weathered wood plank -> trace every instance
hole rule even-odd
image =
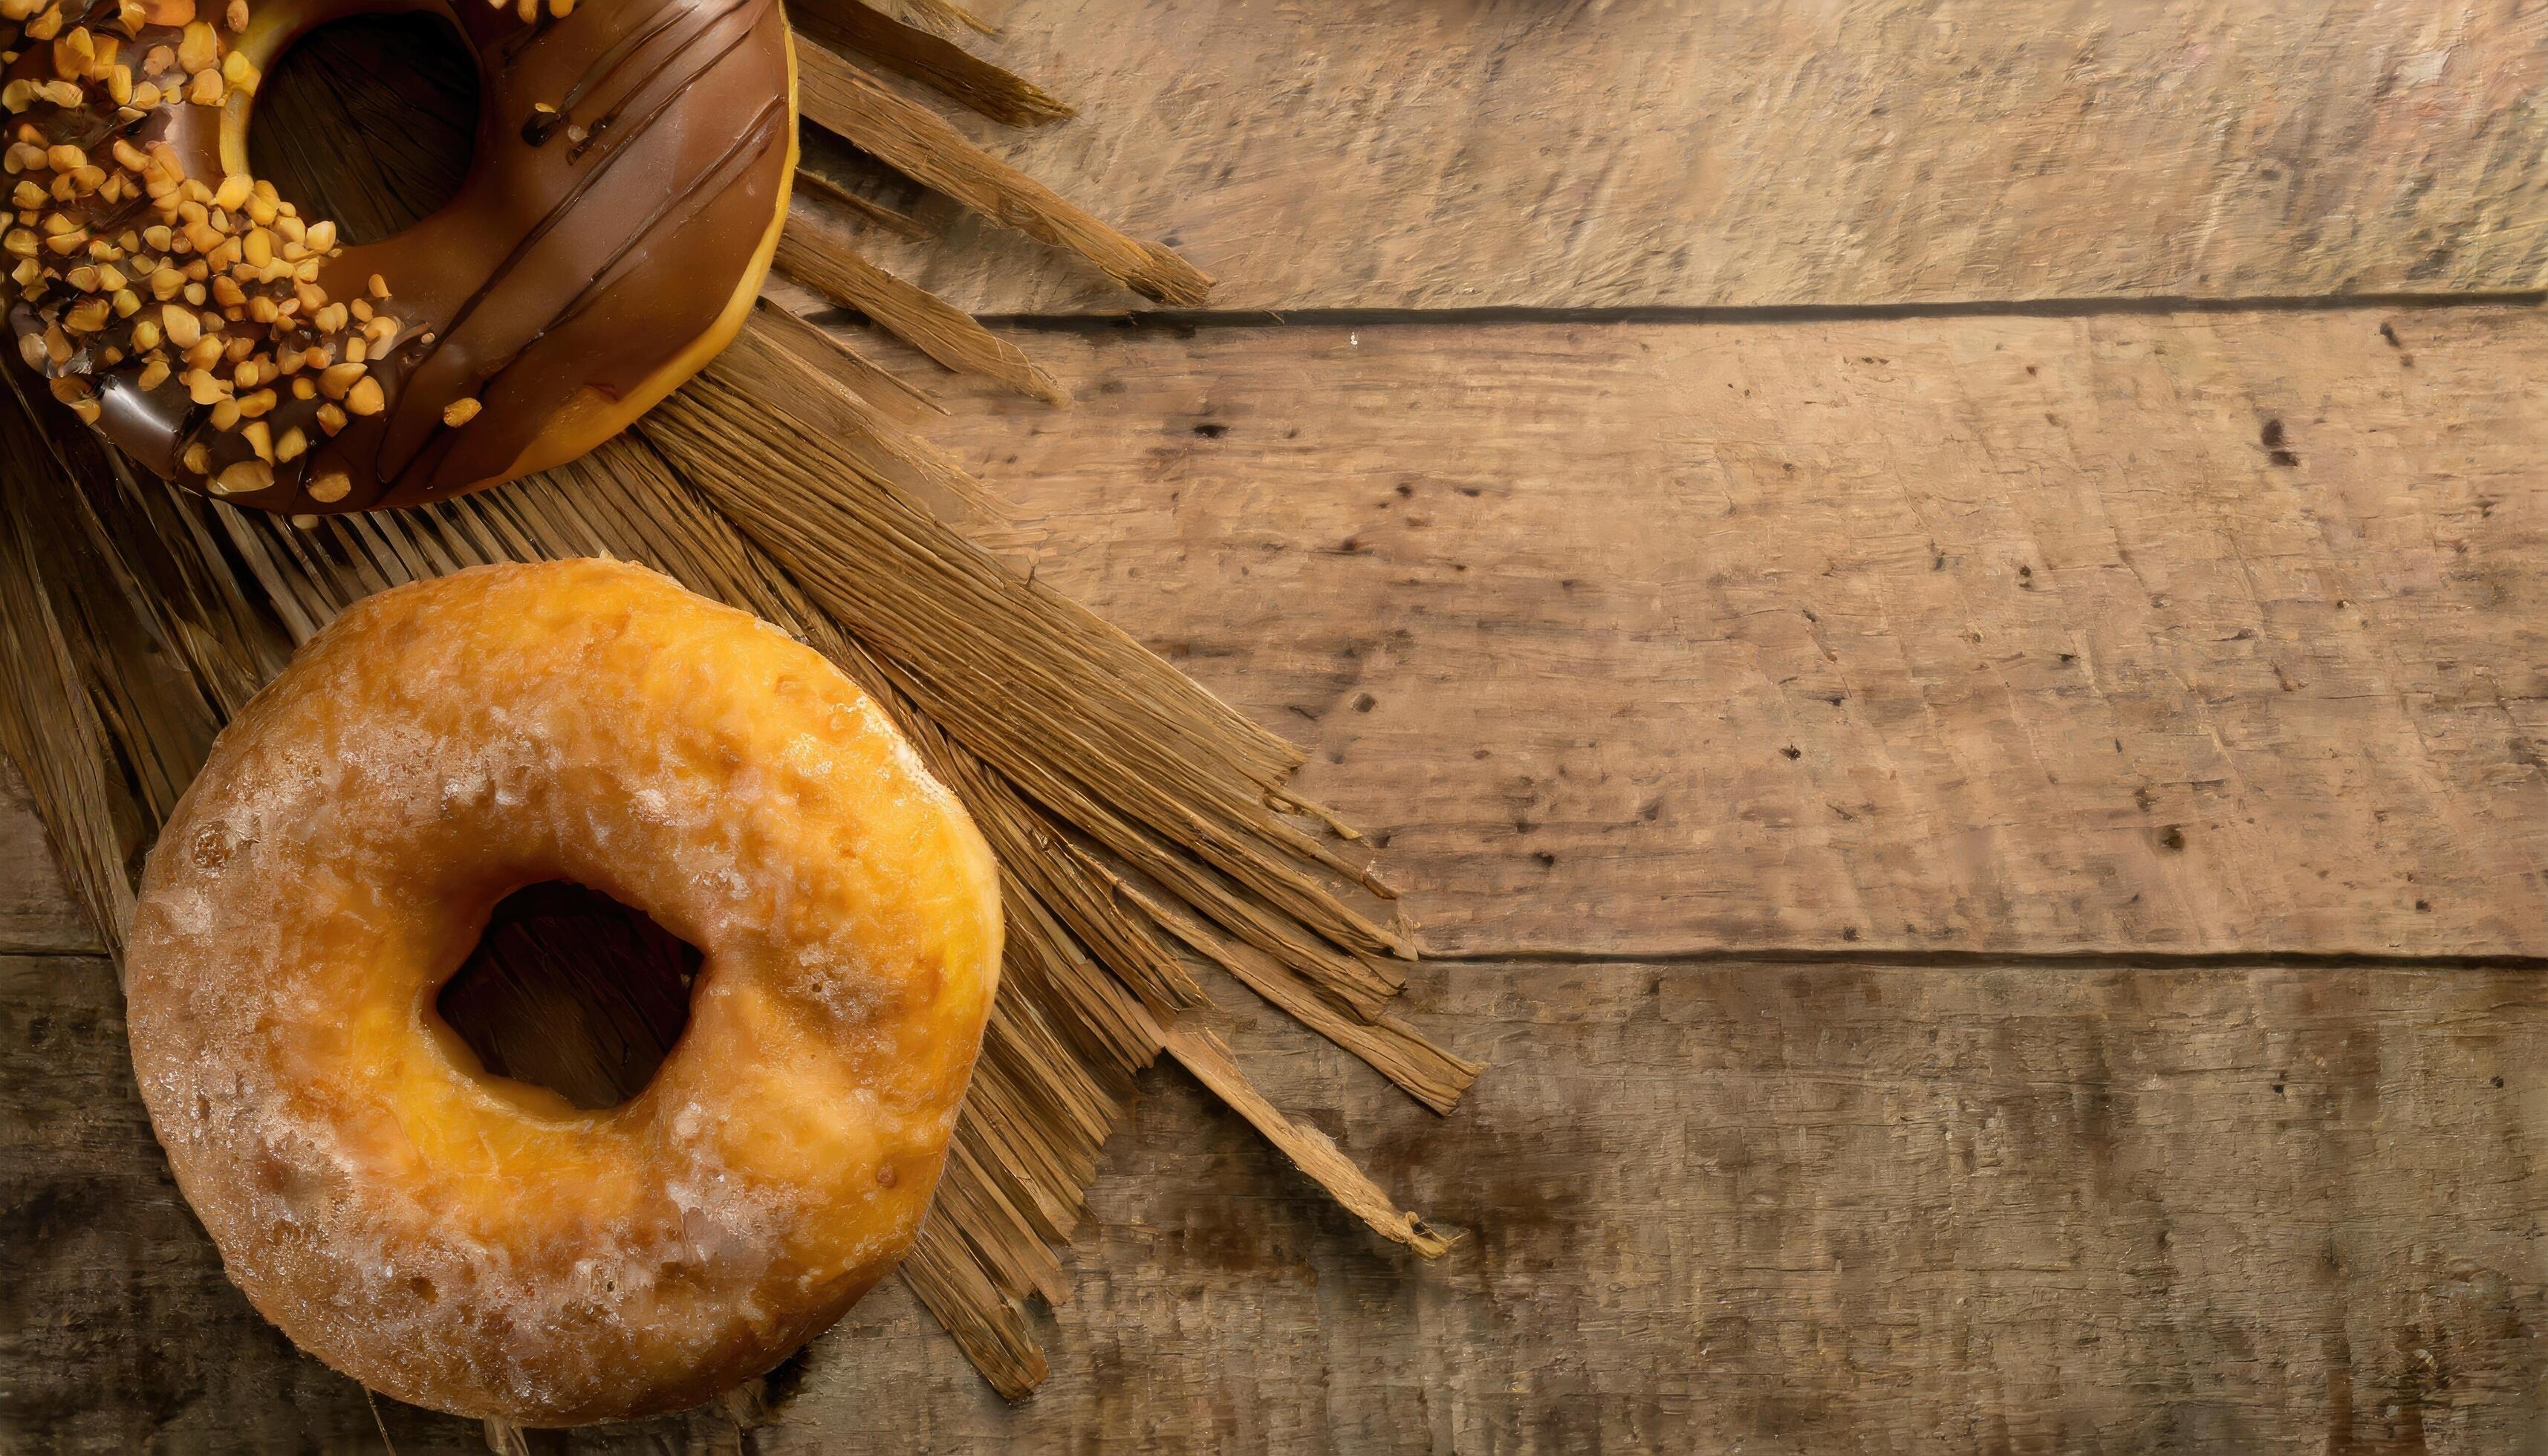
[[[1512,4],[1486,0],[1266,4],[1242,0],[1017,0],[983,53],[1064,90],[1081,118],[1025,135],[960,117],[983,144],[1138,236],[1163,238],[1220,280],[1212,306],[1238,309],[1793,305],[2136,296],[2243,297],[2536,288],[2548,282],[2547,13],[2478,0],[2302,0],[1928,4],[1897,0],[1840,5]],[[876,237],[878,262],[967,307],[997,313],[1119,311],[1139,303],[1092,269],[978,223],[961,223],[942,245]]]
[[[964,1399],[960,1365],[905,1366],[899,1345],[859,1331],[817,1349],[803,1398],[761,1449],[805,1452],[893,1390],[923,1413],[916,1437],[942,1450],[1099,1437],[1174,1450],[1224,1437],[1279,1449],[2334,1449],[2496,1450],[2530,1443],[2544,1427],[2537,1341],[2548,1280],[2537,1252],[2540,981],[2522,974],[2289,971],[2047,973],[2037,968],[1610,967],[1453,967],[1422,978],[1419,1015],[1464,1027],[1500,1064],[1448,1125],[1375,1095],[1368,1074],[1270,1027],[1240,1045],[1275,1095],[1474,1234],[1436,1271],[1381,1254],[1174,1083],[1113,1143],[1044,1394],[1014,1413]]]
[[[2489,311],[1913,320],[1746,326],[1308,328],[1041,335],[1039,351],[1099,407],[1062,412],[955,385],[942,437],[1051,530],[1047,577],[1315,753],[1303,788],[1374,829],[1428,935],[1442,947],[2269,951],[2474,955],[2548,953],[2548,314]]]
[[[1061,412],[956,382],[938,437],[1051,530],[1046,577],[1315,753],[1300,788],[1371,829],[1434,943],[1471,951],[1526,945],[1645,952],[1704,948],[2366,952],[2446,955],[2548,952],[2548,312],[2493,309],[1757,324],[1043,331],[1030,342],[1089,407]]]
[[[0,952],[95,952],[101,945],[58,873],[43,827],[14,764],[0,753]]]
[[[1437,1122],[1343,1054],[1269,1016],[1246,1015],[1234,1037],[1267,1091],[1471,1236],[1437,1266],[1394,1255],[1183,1080],[1165,1071],[1108,1155],[1050,1338],[1054,1378],[1032,1403],[1004,1408],[895,1284],[816,1345],[751,1448],[765,1452],[1050,1448],[1641,1449],[2518,1449],[2548,1429],[2537,1211],[2548,1194],[2538,1131],[2548,1100],[2548,981],[2517,971],[1599,965],[1419,966],[1414,1012],[1500,1063],[1455,1118]],[[370,1442],[370,1415],[354,1388],[290,1351],[221,1279],[212,1250],[169,1186],[130,1084],[110,975],[101,961],[0,960],[0,1205],[9,1221],[0,1304],[0,1439],[99,1450]],[[578,1440],[579,1449],[733,1449],[718,1416]],[[475,1429],[384,1403],[399,1450],[467,1449]]]

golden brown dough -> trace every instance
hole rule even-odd
[[[638,1415],[691,1406],[771,1366],[846,1311],[909,1246],[936,1181],[995,989],[1002,935],[993,862],[970,822],[870,700],[818,655],[770,626],[626,564],[579,561],[478,569],[368,598],[319,635],[224,734],[149,858],[130,949],[129,1022],[139,1085],[180,1184],[251,1301],[306,1349],[369,1386],[423,1407],[543,1426]],[[498,901],[518,886],[564,877],[637,906],[704,953],[687,1029],[647,1089],[620,1108],[589,1113],[542,1089],[490,1076],[432,1008]]]

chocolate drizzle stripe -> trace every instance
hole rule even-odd
[[[700,172],[687,189],[658,206],[612,254],[591,280],[552,319],[487,376],[481,390],[495,382],[542,339],[573,322],[614,283],[620,264],[685,204],[695,203],[702,195],[721,196],[732,174],[764,153],[777,135],[776,121],[786,108],[783,97],[768,103],[746,132],[715,162]],[[682,216],[684,223],[697,212],[694,206]]]
[[[651,25],[621,38],[592,61],[560,103],[561,112],[569,111],[611,77],[638,51],[669,28],[696,11],[685,9],[676,14],[657,13]],[[702,33],[732,12],[734,5],[726,10],[703,20],[698,28]]]
[[[625,276],[618,266],[648,238],[661,228],[684,203],[694,204],[680,216],[684,224],[697,217],[705,203],[723,196],[737,174],[769,149],[786,119],[784,100],[770,103],[736,143],[682,192],[658,207],[564,309],[486,377],[477,388],[481,394],[492,388],[543,339],[574,322]],[[448,430],[428,435],[428,444],[417,452],[420,461],[429,455],[437,465],[457,440]]]
[[[673,0],[669,0],[647,23],[619,38],[594,58],[560,101],[556,112],[525,124],[523,138],[535,146],[544,144],[562,128],[570,124],[574,110],[592,93],[608,82],[634,55],[695,11],[685,8],[678,13],[663,13],[671,8]],[[723,19],[730,10],[701,22],[699,34]]]
[[[732,41],[690,70],[672,90],[666,102],[643,114],[622,141],[608,150],[515,245],[448,319],[431,344],[406,372],[410,385],[461,330],[487,299],[563,221],[579,202],[633,150],[633,143],[672,110],[671,99],[680,96],[748,41],[774,0],[739,0],[715,18],[718,23],[749,5],[755,12]],[[402,389],[372,468],[373,486],[382,487],[403,476],[430,435],[429,430],[392,466],[390,444],[402,431],[415,404],[412,390]],[[664,68],[646,78],[650,83]]]
[[[559,22],[544,6],[528,32],[506,41],[500,48],[500,69],[509,71],[525,53],[551,33]]]
[[[615,126],[623,112],[634,102],[669,68],[680,51],[679,46],[621,95],[619,99],[588,128],[586,136],[572,144],[568,153],[570,161],[581,158],[585,152],[601,142],[605,134]],[[703,22],[695,34],[702,36],[741,10],[752,0],[733,0],[725,9]],[[719,57],[742,43],[759,20],[758,14],[746,27],[745,34],[719,52]],[[675,90],[686,89],[701,72],[695,71]]]

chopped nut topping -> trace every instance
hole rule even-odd
[[[42,0],[0,0],[0,57],[31,56],[37,67],[0,84],[0,187],[12,216],[0,217],[0,262],[21,323],[17,351],[60,401],[94,422],[100,415],[99,385],[110,372],[143,391],[182,390],[202,429],[177,448],[183,469],[223,495],[265,490],[274,483],[273,465],[302,459],[355,416],[383,413],[390,402],[369,366],[399,341],[402,322],[380,312],[392,290],[380,274],[340,302],[321,281],[322,266],[341,251],[334,223],[305,218],[269,184],[241,175],[190,177],[175,148],[137,127],[154,109],[185,104],[217,106],[257,93],[263,76],[232,40],[250,25],[250,0],[99,0],[81,7]],[[351,486],[344,471],[321,471],[308,488],[314,500],[343,500]],[[571,0],[500,0],[529,19],[569,13]],[[445,411],[455,426],[479,411],[472,399]]]

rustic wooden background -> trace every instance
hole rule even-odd
[[[1043,573],[1315,753],[1304,790],[1369,826],[1443,958],[1412,971],[1409,1015],[1493,1071],[1443,1120],[1271,1013],[1227,1029],[1264,1086],[1466,1242],[1432,1266],[1373,1239],[1169,1068],[1108,1149],[1039,1397],[1005,1407],[895,1284],[780,1374],[763,1424],[713,1414],[542,1441],[572,1449],[846,1450],[1082,1448],[2500,1451],[2548,1448],[2548,8],[2491,0],[1995,0],[1694,5],[1626,0],[1016,0],[990,52],[1072,93],[1083,120],[987,143],[1221,276],[1220,316],[1135,320],[1093,274],[949,217],[958,249],[876,243],[879,260],[999,318],[1077,398],[1064,411],[941,377],[942,438],[1048,531]],[[242,1303],[171,1186],[132,1087],[113,982],[10,782],[0,831],[0,1447],[467,1450],[476,1427],[382,1402],[297,1354]]]

